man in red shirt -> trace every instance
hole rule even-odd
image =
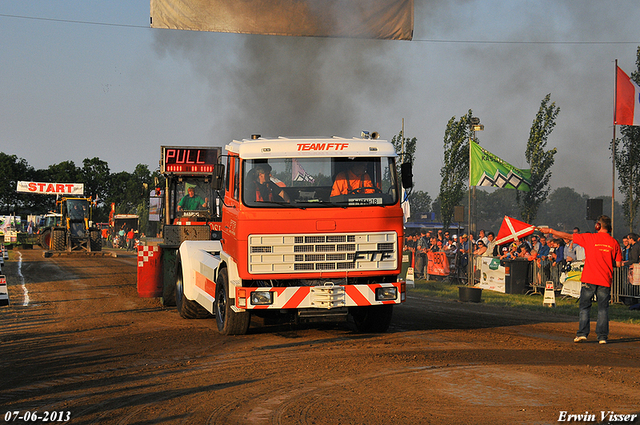
[[[541,232],[565,239],[570,239],[585,249],[585,262],[582,274],[582,284],[579,303],[579,329],[573,342],[582,342],[586,340],[590,330],[590,321],[589,316],[592,303],[592,299],[595,294],[598,305],[598,310],[596,328],[597,337],[600,344],[606,344],[609,332],[609,321],[608,310],[611,297],[611,288],[614,266],[622,267],[622,253],[619,243],[610,235],[611,229],[611,219],[604,215],[599,217],[595,225],[596,233],[567,233],[554,230],[550,228],[540,228]]]
[[[135,249],[134,243],[135,233],[133,229],[134,228],[130,228],[126,235],[127,239],[127,251],[132,250],[130,251],[134,251]]]

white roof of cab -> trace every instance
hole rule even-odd
[[[283,137],[234,140],[224,148],[229,152],[237,153],[242,158],[249,159],[272,158],[315,157],[393,157],[397,156],[393,145],[386,140],[354,138],[350,139],[337,137],[327,138],[289,138]]]

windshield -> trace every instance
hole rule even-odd
[[[72,220],[83,220],[88,217],[89,208],[88,207],[88,201],[84,199],[67,199],[67,205],[68,217]]]
[[[172,208],[175,212],[171,218],[180,217],[195,217],[205,219],[214,217],[215,198],[209,180],[201,177],[182,177],[173,181],[172,198]]]
[[[355,158],[297,158],[248,160],[243,163],[243,201],[246,205],[256,207],[304,207],[392,205],[397,202],[397,188],[394,158],[367,157]]]

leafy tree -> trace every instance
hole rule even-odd
[[[106,199],[109,192],[110,174],[110,170],[107,162],[100,160],[97,156],[91,159],[87,158],[83,160],[83,166],[81,170],[85,192],[85,196],[90,197],[95,203],[93,209],[93,222],[108,222],[110,207]]]
[[[545,150],[549,136],[555,126],[557,116],[561,109],[555,106],[555,102],[550,102],[551,95],[549,93],[542,101],[538,112],[530,130],[525,156],[531,170],[531,183],[529,192],[523,192],[517,191],[517,202],[520,208],[521,216],[525,222],[530,223],[535,220],[539,206],[546,198],[550,192],[549,182],[551,175],[550,169],[554,163],[554,157],[557,152],[556,148]]]
[[[620,182],[619,188],[624,197],[622,205],[625,221],[628,226],[629,232],[632,232],[637,221],[637,214],[640,203],[640,126],[621,126],[621,133],[623,137],[614,141],[615,158],[615,164]],[[637,51],[637,58],[636,60],[637,70],[632,73],[630,78],[640,84],[640,46]]]
[[[411,207],[411,217],[420,217],[421,214],[431,212],[431,199],[427,192],[422,191],[418,190],[419,191],[413,191],[408,197],[409,202]]]
[[[99,159],[97,156],[91,159],[87,158],[83,160],[83,166],[81,171],[85,189],[85,195],[102,204],[104,204],[106,196],[109,191],[109,186],[110,171],[108,163]]]
[[[125,171],[111,175],[109,201],[115,203],[116,208],[115,212],[119,214],[136,214],[138,205],[142,202],[142,197],[144,189],[143,183],[149,180],[150,176],[146,165],[138,164],[134,173],[129,173]],[[144,174],[146,168],[147,175]]]
[[[47,170],[43,173],[44,181],[60,183],[74,183],[83,182],[82,170],[76,166],[73,161],[64,161],[58,164],[50,165]]]
[[[393,144],[395,151],[399,156],[398,165],[397,163],[398,171],[398,175],[400,175],[400,164],[406,162],[414,163],[415,157],[415,153],[417,142],[416,136],[410,139],[403,136],[403,131],[400,131],[398,135],[393,136],[391,143]]]
[[[454,211],[454,207],[460,203],[465,193],[464,188],[468,186],[469,172],[469,138],[473,136],[470,131],[470,120],[472,116],[472,112],[470,109],[467,114],[456,121],[455,116],[450,119],[445,130],[444,141],[444,155],[443,166],[440,173],[442,178],[440,186],[440,193],[438,198],[440,205],[440,216],[445,228],[451,223]]]
[[[505,216],[516,217],[518,212],[516,200],[516,191],[512,189],[490,188],[492,189],[476,190],[476,218],[479,229],[483,229],[487,231],[492,231],[497,235],[500,227]]]
[[[396,164],[398,178],[402,179],[401,168],[401,164],[406,162],[414,164],[416,146],[417,142],[416,136],[410,139],[404,137],[403,131],[400,131],[398,135],[394,136],[391,141],[394,147],[395,151],[398,155],[399,159]]]
[[[31,176],[34,171],[32,167],[28,165],[27,161],[14,155],[10,155],[0,152],[0,214],[6,215],[15,214],[20,214],[24,212],[25,207],[29,205],[25,197],[34,196],[17,192],[17,182],[31,180]]]

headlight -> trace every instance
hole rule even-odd
[[[269,305],[273,304],[273,292],[267,291],[254,291],[251,293],[250,300],[252,305]]]
[[[380,288],[376,288],[376,301],[381,301],[396,300],[397,298],[397,288],[395,287],[378,287]]]

